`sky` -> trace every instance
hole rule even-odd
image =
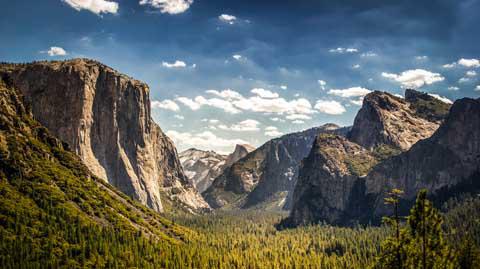
[[[246,143],[256,146],[281,135],[329,123],[345,126],[351,125],[365,95],[375,89],[402,96],[405,88],[416,88],[449,102],[465,97],[480,98],[480,0],[364,0],[341,0],[337,1],[311,0],[244,0],[240,1],[210,0],[21,0],[10,1],[2,0],[0,22],[0,61],[25,62],[36,60],[59,60],[82,57],[98,60],[130,76],[145,82],[150,86],[153,118],[174,141],[179,151],[192,147],[224,153],[230,153],[236,144]]]

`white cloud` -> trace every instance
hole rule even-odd
[[[220,92],[215,90],[207,90],[206,93],[212,94],[222,98],[230,100],[237,99],[243,99],[243,96],[239,93],[230,89],[227,89]]]
[[[62,0],[67,4],[69,5],[73,8],[78,11],[83,10],[88,10],[98,15],[102,14],[103,13],[110,13],[115,14],[117,13],[119,8],[119,4],[117,2],[104,0]]]
[[[269,91],[262,88],[255,88],[251,90],[251,93],[255,94],[260,97],[265,98],[278,98],[279,96],[279,94],[274,92]]]
[[[248,119],[235,124],[234,124],[230,126],[223,125],[219,125],[218,128],[224,130],[240,132],[247,132],[258,131],[259,129],[260,122],[257,121],[252,119]]]
[[[220,122],[219,120],[215,119],[205,119],[207,118],[203,119],[200,121],[205,122],[209,122],[211,124],[216,124]]]
[[[279,131],[277,127],[271,126],[265,128],[265,136],[273,137],[277,137],[283,135],[283,133]]]
[[[465,76],[469,77],[473,77],[477,75],[476,71],[472,70],[471,71],[467,71],[465,75]]]
[[[475,91],[480,91],[480,85],[477,85],[475,89]]]
[[[237,17],[232,15],[224,14],[223,14],[218,17],[220,21],[231,24],[234,24],[237,19]]]
[[[428,56],[422,55],[424,56],[416,56],[415,59],[419,61],[421,61],[428,60]]]
[[[461,58],[463,59],[458,60],[458,64],[463,66],[466,67],[471,68],[475,68],[480,67],[480,60],[476,59],[467,59]]]
[[[402,84],[403,87],[419,88],[425,85],[429,85],[438,82],[443,81],[445,78],[441,74],[437,73],[433,73],[429,71],[422,69],[416,69],[412,70],[408,70],[403,72],[399,74],[388,73],[384,72],[382,74],[383,77],[391,79]]]
[[[448,90],[454,91],[458,91],[460,88],[455,86],[451,86],[447,88],[449,89]]]
[[[339,115],[345,113],[346,111],[345,107],[340,103],[336,101],[318,100],[315,105],[315,109],[323,113],[333,115]]]
[[[351,100],[350,103],[351,103],[358,106],[362,106],[363,102],[363,98],[361,98],[357,100]]]
[[[246,141],[241,139],[229,139],[218,137],[213,133],[209,131],[202,132],[197,134],[195,134],[188,132],[184,132],[184,133],[172,130],[171,130],[166,133],[174,142],[180,149],[186,149],[191,147],[208,150],[215,146],[216,151],[220,153],[228,152],[232,152],[234,148],[237,144],[250,144]]]
[[[452,63],[450,64],[445,64],[441,67],[448,69],[453,68],[456,66],[456,63]]]
[[[287,90],[288,88],[288,86],[286,85],[282,85],[279,87],[283,90]]]
[[[236,54],[231,57],[238,61],[240,61],[243,57],[241,55],[237,54]]]
[[[167,100],[159,101],[152,101],[151,106],[153,108],[158,108],[168,110],[175,111],[175,112],[180,110],[180,108],[174,101],[166,99]]]
[[[278,117],[274,117],[269,120],[271,120],[275,122],[284,122],[286,121]]]
[[[448,64],[446,64],[441,67],[446,68],[453,68],[459,65],[464,66],[462,67],[475,68],[480,67],[480,60],[476,59],[466,59],[462,58],[455,62]]]
[[[310,120],[312,117],[308,115],[300,114],[290,114],[292,115],[288,115],[287,114],[286,119],[291,120]]]
[[[183,120],[186,118],[184,116],[180,115],[176,115],[174,116],[176,119]]]
[[[47,51],[42,51],[42,53],[46,53],[50,56],[63,56],[67,55],[67,53],[63,48],[54,46],[53,47],[49,47],[51,48]]]
[[[291,124],[304,124],[305,122],[301,120],[296,120],[291,122],[293,123]]]
[[[183,68],[187,67],[187,65],[184,61],[176,60],[174,63],[162,62],[162,66],[168,68]]]
[[[173,15],[182,13],[189,9],[189,7],[193,4],[193,0],[142,0],[138,3],[141,5],[148,5],[156,9],[159,9],[161,13],[166,13],[171,14]]]
[[[354,69],[359,69],[361,67],[360,64],[356,64],[351,67]]]
[[[461,84],[470,82],[471,80],[471,79],[467,77],[463,77],[459,79],[458,83],[462,83]]]
[[[193,100],[189,98],[185,97],[178,97],[177,100],[181,103],[188,107],[192,110],[196,110],[200,109],[201,105],[196,102]]]
[[[445,97],[441,96],[437,94],[429,93],[429,95],[445,103],[449,104],[453,104],[453,102],[449,99]]]
[[[321,89],[324,90],[327,88],[325,87],[327,83],[325,82],[327,81],[322,80],[318,80],[318,82],[320,86]]]
[[[374,57],[378,56],[376,53],[372,52],[365,52],[367,53],[363,53],[359,56],[364,57]]]
[[[328,91],[328,94],[337,96],[345,98],[358,97],[362,97],[370,93],[371,91],[365,88],[361,87],[350,87],[352,88],[342,89],[332,89]]]
[[[349,48],[337,47],[339,48],[331,49],[328,51],[331,53],[337,53],[341,54],[346,53],[357,53],[358,51],[358,49],[354,48]]]

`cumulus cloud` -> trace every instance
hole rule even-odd
[[[162,109],[169,110],[176,112],[180,110],[180,107],[174,101],[166,99],[167,100],[159,101],[152,101],[151,106],[153,108],[158,108]]]
[[[318,82],[320,86],[321,89],[324,90],[327,88],[325,87],[327,83],[325,82],[327,81],[322,80],[318,80]]]
[[[441,67],[446,68],[453,68],[459,65],[464,67],[471,68],[475,68],[480,67],[480,60],[478,59],[468,59],[462,58],[455,62],[448,64],[446,64]]]
[[[336,53],[340,54],[349,53],[357,53],[358,51],[358,49],[354,48],[349,48],[337,47],[339,48],[331,49],[328,51],[331,53]]]
[[[328,91],[328,94],[337,96],[345,98],[358,97],[362,97],[370,93],[371,91],[365,88],[361,87],[350,87],[352,88],[342,89],[332,89]]]
[[[448,90],[454,91],[458,91],[460,88],[455,86],[451,86],[447,88],[449,89]]]
[[[78,11],[83,10],[87,10],[99,15],[103,13],[110,13],[115,14],[117,13],[119,8],[119,4],[117,2],[105,0],[63,0],[63,2],[64,2],[73,8]]]
[[[301,120],[296,120],[291,122],[293,123],[291,124],[303,124],[306,122]]]
[[[274,92],[269,91],[262,88],[255,88],[251,90],[251,93],[255,94],[263,98],[278,98],[279,96],[279,94]]]
[[[171,130],[166,133],[174,142],[180,149],[195,148],[207,150],[211,149],[213,145],[216,151],[220,153],[225,153],[232,152],[234,148],[237,144],[250,144],[246,141],[241,139],[228,139],[216,136],[215,134],[209,131],[201,132],[196,134],[188,132],[180,132]],[[213,140],[215,142],[212,144]]]
[[[230,101],[218,98],[206,98],[202,96],[198,96],[193,99],[192,99],[185,97],[178,97],[177,100],[186,106],[193,110],[197,110],[201,108],[203,106],[207,106],[216,108],[221,109],[228,113],[232,114],[236,114],[241,112],[240,110],[233,105]]]
[[[350,103],[352,103],[354,105],[361,106],[363,103],[363,98],[362,98],[355,100],[351,100]]]
[[[197,110],[204,106],[216,107],[224,110],[230,113],[238,113],[242,111],[246,111],[270,114],[288,114],[310,114],[314,113],[311,103],[307,99],[301,98],[291,100],[287,100],[279,96],[278,93],[274,93],[269,91],[262,91],[258,90],[252,91],[256,95],[249,97],[245,97],[241,94],[235,91],[227,89],[223,91],[209,90],[206,92],[214,95],[220,98],[211,98],[209,99],[202,96],[197,96],[196,98],[192,99],[185,97],[178,97],[176,100],[185,105],[193,110]]]
[[[252,119],[248,119],[232,125],[231,126],[223,125],[219,125],[218,128],[224,130],[240,132],[246,132],[259,131],[259,128],[260,122],[257,121]]]
[[[467,59],[461,58],[463,59],[458,60],[458,64],[463,66],[466,67],[471,68],[475,68],[480,67],[480,60],[476,59]]]
[[[162,66],[166,68],[183,68],[187,67],[187,64],[183,61],[177,60],[173,63],[165,62],[166,61],[162,62]]]
[[[469,77],[473,77],[477,75],[476,71],[470,70],[472,71],[467,71],[465,75],[465,76]]]
[[[50,49],[46,51],[42,51],[41,53],[46,53],[50,56],[64,56],[68,54],[63,48],[54,46],[52,47],[50,47]]]
[[[239,61],[243,59],[243,56],[238,54],[236,54],[231,57],[238,61]]]
[[[415,69],[413,70],[408,70],[403,72],[399,74],[388,73],[384,72],[382,74],[383,77],[393,80],[400,83],[402,87],[419,88],[425,85],[429,85],[438,82],[442,81],[445,79],[442,75],[438,73],[434,73],[423,69]]]
[[[280,85],[280,88],[283,90],[287,90],[288,88],[288,86],[286,85]]]
[[[458,83],[462,83],[461,84],[470,82],[472,80],[468,77],[463,77],[459,79]]]
[[[153,8],[160,10],[161,13],[165,13],[173,15],[182,13],[189,9],[189,7],[193,4],[193,0],[142,0],[138,3],[141,5],[147,5]]]
[[[230,24],[234,24],[237,19],[237,17],[232,15],[224,14],[223,14],[218,17],[220,21]]]
[[[273,126],[269,126],[265,128],[265,136],[272,137],[278,137],[282,135],[283,135],[283,133],[279,131],[277,127]]]
[[[445,103],[449,104],[453,104],[453,102],[449,99],[445,97],[441,96],[437,94],[429,93],[429,95]]]
[[[312,117],[308,115],[300,114],[290,114],[292,115],[288,115],[287,114],[286,119],[291,120],[310,120]]]
[[[475,89],[475,91],[480,91],[480,85],[477,85]]]
[[[356,64],[352,66],[352,69],[358,69],[362,66],[360,64]]]
[[[340,103],[336,101],[318,100],[316,103],[314,108],[323,113],[333,115],[340,115],[346,112],[346,110],[344,106]]]

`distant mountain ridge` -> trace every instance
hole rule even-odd
[[[326,125],[300,132],[285,135],[281,137],[269,141],[232,165],[232,166],[224,171],[203,194],[204,197],[211,207],[216,208],[258,208],[278,210],[289,207],[290,194],[295,185],[298,173],[298,167],[302,159],[307,156],[311,148],[313,141],[318,134],[323,133],[337,133],[346,134],[349,128],[342,128],[333,124],[326,124]]]
[[[200,211],[208,209],[208,205],[188,181],[180,164],[174,144],[151,118],[150,108],[149,89],[146,84],[128,77],[96,61],[85,59],[75,59],[61,62],[37,62],[29,64],[0,64],[0,75],[24,95],[28,106],[32,108],[34,117],[50,130],[55,135],[67,143],[81,158],[85,164],[94,174],[110,183],[128,195],[157,211],[164,211],[164,201],[191,211]]]
[[[247,145],[236,145],[234,152],[228,155],[222,155],[212,151],[205,151],[192,148],[182,152],[179,155],[180,160],[184,169],[185,173],[197,190],[201,193],[208,189],[215,179],[218,176],[226,169],[255,149],[253,146]]]

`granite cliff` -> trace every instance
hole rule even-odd
[[[269,141],[229,167],[219,176],[215,180],[208,190],[203,193],[205,200],[214,208],[227,207],[242,208],[257,208],[278,210],[285,208],[289,209],[289,201],[298,176],[298,168],[300,161],[308,155],[316,136],[322,133],[346,133],[349,128],[341,128],[332,124],[328,124],[323,126],[296,133],[288,134],[276,139]]]
[[[149,88],[146,84],[128,77],[98,62],[85,59],[75,59],[61,62],[37,62],[29,64],[4,64],[0,66],[0,74],[10,84],[20,91],[36,119],[45,126],[56,136],[67,143],[72,150],[77,153],[88,168],[97,176],[105,180],[126,194],[157,211],[163,211],[162,199],[170,199],[173,203],[190,211],[207,209],[208,206],[187,179],[180,164],[175,147],[171,141],[153,121],[150,112]]]

